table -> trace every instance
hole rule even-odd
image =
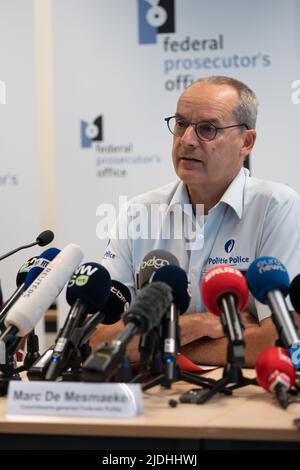
[[[252,385],[234,391],[232,396],[217,395],[206,404],[200,405],[180,403],[175,409],[168,405],[169,398],[178,398],[181,393],[195,387],[182,381],[173,384],[171,391],[156,387],[148,392],[152,395],[145,397],[145,415],[128,419],[86,418],[19,416],[6,416],[6,398],[0,398],[0,448],[21,448],[26,445],[26,449],[31,448],[73,448],[122,449],[164,449],[243,448],[265,446],[277,448],[300,448],[300,432],[293,423],[294,418],[300,417],[300,403],[290,405],[287,410],[283,410],[277,403],[275,398],[259,387]],[[222,369],[217,369],[205,375],[214,378],[221,378]],[[244,370],[245,376],[254,377],[254,370]]]

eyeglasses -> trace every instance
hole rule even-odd
[[[187,128],[191,125],[194,129],[197,136],[201,141],[212,141],[216,136],[219,130],[221,130],[238,127],[244,127],[248,130],[249,129],[248,125],[244,123],[238,124],[222,127],[218,127],[210,122],[205,122],[193,123],[183,119],[176,116],[172,116],[164,119],[167,123],[168,128],[170,132],[174,135],[181,138],[184,134]]]

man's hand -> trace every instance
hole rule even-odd
[[[179,321],[181,337],[181,347],[203,337],[209,337],[214,339],[224,337],[222,326],[220,320],[220,318],[209,312],[198,312],[179,316]]]
[[[212,339],[216,339],[224,337],[224,334],[220,318],[217,316],[209,312],[197,312],[189,314],[183,315],[179,318],[179,322],[181,331],[181,347],[203,337],[208,337]],[[245,329],[252,328],[258,325],[258,323],[251,315],[246,312],[241,313],[241,319]]]

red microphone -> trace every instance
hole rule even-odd
[[[289,397],[288,392],[295,382],[296,374],[295,368],[291,359],[287,351],[281,347],[272,346],[263,351],[259,356],[256,363],[257,380],[260,386],[264,388],[268,392],[275,395],[280,405],[285,409],[287,409]]]
[[[201,287],[201,294],[204,304],[209,311],[221,317],[221,321],[224,333],[228,338],[236,365],[241,366],[244,364],[244,349],[245,345],[244,341],[243,328],[239,312],[244,310],[248,302],[249,293],[246,281],[242,273],[238,270],[229,266],[223,265],[219,265],[210,269],[204,277]]]

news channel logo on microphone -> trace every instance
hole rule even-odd
[[[294,366],[296,370],[300,370],[300,344],[297,344],[288,349],[288,351]]]

